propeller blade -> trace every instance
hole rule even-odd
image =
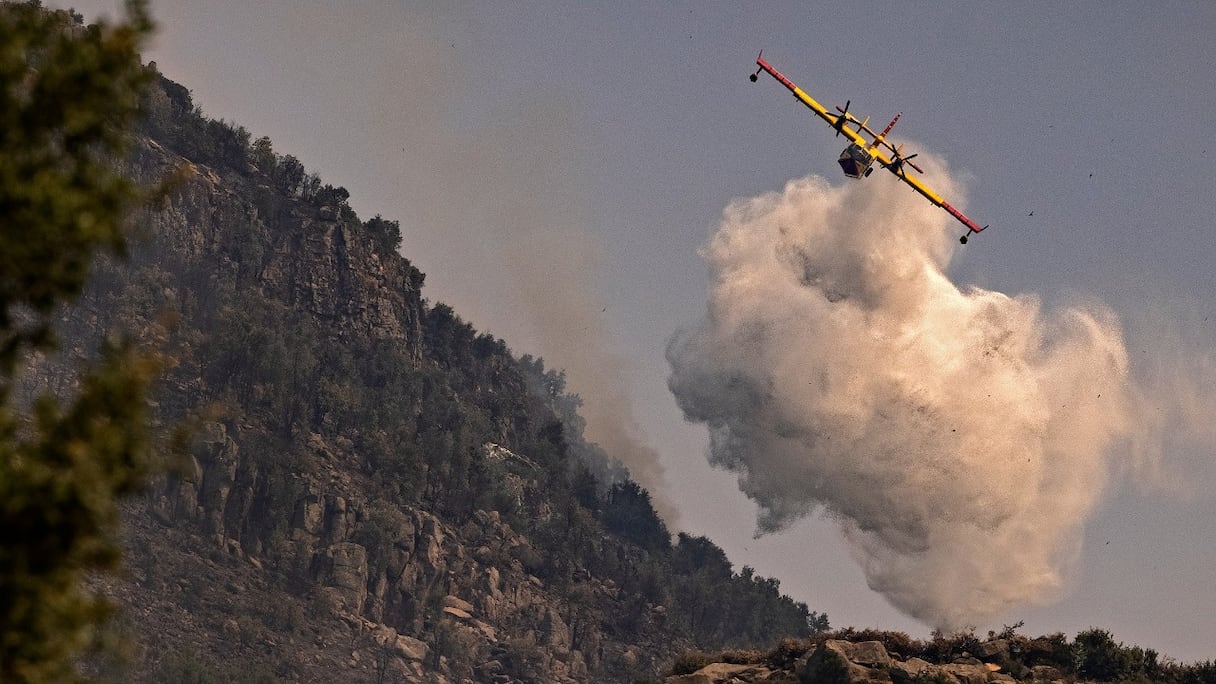
[[[921,168],[910,160],[918,156],[920,153],[915,153],[905,156],[901,153],[904,146],[902,143],[897,147],[887,146],[892,150],[894,158],[892,164],[901,176],[904,176],[903,166],[906,164],[920,173],[924,173]]]
[[[843,114],[840,116],[838,116],[834,126],[836,130],[836,137],[840,136],[846,123],[849,121],[847,114]]]

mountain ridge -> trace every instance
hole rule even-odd
[[[423,299],[424,275],[397,253],[401,231],[388,219],[359,220],[344,189],[323,183],[292,156],[275,153],[268,138],[253,139],[243,128],[203,117],[185,88],[158,74],[145,98],[141,137],[126,165],[130,175],[147,185],[172,177],[161,203],[143,213],[126,261],[103,260],[81,304],[63,312],[59,326],[69,355],[85,355],[91,340],[117,328],[160,346],[171,367],[153,400],[162,426],[194,420],[194,440],[177,465],[126,506],[128,574],[123,582],[97,581],[125,609],[121,626],[136,647],[124,674],[143,681],[235,678],[239,681],[626,681],[660,674],[680,649],[757,643],[809,632],[807,607],[780,594],[778,581],[734,571],[722,551],[706,538],[671,534],[623,467],[583,436],[578,397],[566,393],[564,374],[527,355],[516,359],[504,341],[479,333],[448,306]],[[55,386],[54,363],[25,379],[33,387]]]

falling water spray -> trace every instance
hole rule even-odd
[[[1134,401],[1128,379],[1128,361],[1118,320],[1108,309],[1094,304],[1046,310],[1037,297],[955,286],[944,271],[958,246],[950,218],[889,179],[834,187],[815,177],[790,182],[783,191],[732,203],[703,254],[711,270],[707,312],[699,322],[677,332],[669,342],[670,387],[688,419],[709,427],[711,462],[738,474],[739,486],[758,506],[758,534],[776,531],[817,511],[837,521],[871,587],[907,614],[945,631],[985,622],[1020,604],[1048,601],[1057,595],[1078,556],[1083,525],[1094,510],[1109,479],[1111,448],[1130,433]]]

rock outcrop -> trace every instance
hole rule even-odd
[[[276,526],[247,518],[252,512],[269,510],[269,504],[259,498],[266,489],[252,469],[241,467],[241,453],[222,424],[207,425],[185,476],[168,478],[149,494],[146,505],[159,525],[168,525],[184,534],[196,529],[212,545],[204,557],[222,561],[232,573],[253,577],[226,580],[220,587],[258,585],[274,582],[269,568],[304,568],[303,574],[287,578],[297,593],[283,597],[270,586],[239,591],[249,600],[287,602],[309,621],[325,623],[324,636],[301,649],[317,652],[292,668],[304,681],[324,681],[312,664],[354,672],[387,668],[409,681],[457,681],[442,674],[461,671],[453,657],[481,666],[485,681],[519,681],[512,661],[525,661],[542,682],[588,682],[607,658],[624,659],[626,652],[651,651],[649,647],[614,638],[585,623],[573,630],[568,606],[525,568],[519,557],[531,545],[494,511],[479,510],[458,530],[427,511],[393,506],[391,516],[381,515],[384,502],[365,502],[356,492],[310,476],[300,476],[283,532],[257,533]],[[169,558],[157,552],[162,542],[145,524],[133,546],[134,564],[147,569]],[[132,605],[165,604],[156,585],[138,581],[124,593]],[[606,583],[589,583],[591,590],[607,600],[614,592]],[[155,570],[158,575],[189,574],[170,563]],[[194,580],[181,592],[194,592],[214,578]],[[335,644],[347,644],[346,658],[327,654]],[[391,543],[365,547],[378,535],[385,535]],[[660,649],[646,659],[656,668],[662,661]]]
[[[1067,680],[1058,668],[1046,665],[1024,667],[1011,661],[1008,640],[993,638],[978,644],[975,655],[965,651],[950,658],[950,662],[933,663],[916,656],[904,658],[890,652],[882,642],[873,640],[856,642],[840,639],[824,639],[798,656],[785,662],[772,658],[753,663],[710,662],[690,673],[667,676],[663,684],[789,684],[797,682],[833,684],[925,684],[983,684],[997,682],[1022,682],[1040,684],[1062,684]],[[1019,667],[1018,677],[1005,670],[1011,663]]]

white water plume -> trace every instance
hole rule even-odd
[[[834,187],[816,176],[790,182],[782,192],[734,202],[704,254],[711,270],[708,312],[700,322],[678,332],[669,342],[670,386],[687,418],[710,428],[710,461],[739,475],[740,488],[759,505],[758,533],[773,532],[820,509],[838,522],[870,584],[900,610],[937,628],[952,630],[990,620],[1018,605],[1057,597],[1079,553],[1082,527],[1104,494],[1114,446],[1130,442],[1140,400],[1129,379],[1128,358],[1118,320],[1105,306],[1089,303],[1046,311],[1037,297],[955,286],[944,273],[962,229],[944,212],[887,177]],[[948,178],[935,178],[933,183],[957,197]],[[965,249],[983,249],[985,235]]]

